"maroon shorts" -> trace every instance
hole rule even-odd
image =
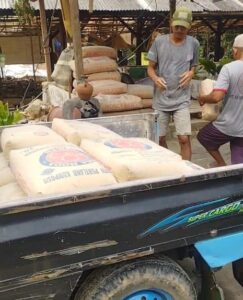
[[[243,137],[235,137],[227,135],[218,130],[212,123],[209,123],[199,131],[197,137],[200,143],[208,150],[218,150],[220,146],[229,142],[230,143],[231,155],[231,163],[234,164],[243,163]]]

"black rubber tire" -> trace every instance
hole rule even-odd
[[[75,297],[75,300],[122,300],[127,296],[137,291],[145,289],[161,289],[170,294],[176,300],[196,300],[197,297],[195,289],[190,279],[184,270],[175,262],[166,257],[150,257],[110,266],[97,270],[90,274],[80,287]]]

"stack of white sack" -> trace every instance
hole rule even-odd
[[[119,139],[112,139],[104,141],[94,141],[86,139],[82,139],[80,147],[107,167],[111,169],[118,182],[121,182],[139,179],[167,176],[176,176],[191,175],[202,169],[194,165],[187,161],[182,160],[180,156],[146,139],[130,138],[123,138]]]
[[[1,139],[1,147],[3,151],[0,155],[0,203],[6,203],[4,202],[10,203],[21,198],[25,197],[26,195],[16,181],[15,174],[9,166],[9,157],[12,150],[16,149],[20,149],[35,145],[54,144],[61,144],[66,143],[64,139],[48,127],[39,125],[23,125],[21,126],[5,128],[2,132]]]
[[[214,121],[217,117],[220,111],[222,104],[221,102],[217,103],[207,103],[202,106],[202,119],[208,121]],[[213,90],[215,83],[215,81],[210,79],[206,79],[201,81],[200,86],[199,94],[202,96],[209,95]]]
[[[128,84],[127,91],[127,92],[129,95],[133,95],[141,98],[142,108],[146,109],[147,108],[152,108],[152,102],[154,89],[153,87],[149,85],[135,84]]]
[[[15,178],[8,164],[9,163],[5,157],[4,153],[0,153],[0,205],[4,203],[11,203],[14,201],[22,198],[25,197],[25,194],[22,189],[21,189],[17,183]]]
[[[17,150],[12,150],[10,154],[10,165],[18,183],[27,195],[31,196],[51,194],[56,194],[81,191],[84,189],[108,185],[117,183],[111,172],[101,164],[78,147],[68,143],[63,143],[65,144],[36,146]]]
[[[56,133],[61,135],[67,142],[74,144],[78,146],[80,145],[82,139],[102,140],[106,139],[121,138],[121,136],[110,130],[102,126],[88,122],[84,121],[68,120],[55,118],[52,123],[52,128]]]

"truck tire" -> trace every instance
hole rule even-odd
[[[114,265],[95,271],[88,276],[79,289],[74,300],[130,300],[141,299],[146,300],[150,299],[155,300],[196,300],[197,297],[195,289],[190,279],[184,270],[175,262],[165,257],[151,257]]]

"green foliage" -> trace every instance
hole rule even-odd
[[[23,117],[20,111],[16,110],[17,111],[10,112],[9,109],[8,104],[6,104],[1,101],[0,102],[0,126],[16,124],[18,122],[23,119]]]
[[[215,76],[217,73],[217,67],[215,62],[211,60],[207,59],[203,59],[203,58],[199,60],[200,64],[204,67],[205,71]]]
[[[203,58],[199,59],[199,67],[197,68],[197,72],[195,78],[195,79],[199,79],[198,77],[202,77],[200,79],[209,78],[216,78],[220,71],[223,66],[224,65],[231,62],[233,59],[233,58],[225,56],[217,62],[212,61],[214,60],[209,59],[205,59]]]
[[[34,8],[30,6],[29,0],[15,0],[14,5],[14,10],[16,15],[18,16],[20,24],[24,25],[27,24],[31,24],[32,18],[33,20],[34,12]]]

